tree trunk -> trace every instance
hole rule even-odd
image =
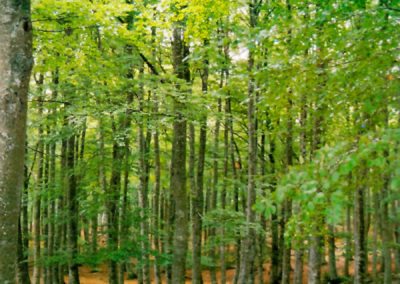
[[[32,66],[30,9],[30,1],[0,1],[0,8],[1,13],[0,18],[0,112],[0,211],[0,233],[1,237],[0,248],[0,283],[8,284],[15,283],[16,277],[17,241],[21,191],[23,187],[23,178],[27,101],[30,73]]]
[[[192,212],[193,234],[192,239],[193,255],[192,282],[195,284],[203,284],[201,263],[202,245],[202,220],[204,201],[203,193],[204,187],[204,170],[206,149],[207,137],[207,115],[205,114],[201,117],[200,126],[197,170],[195,190],[192,194]],[[209,74],[208,65],[208,58],[206,57],[203,62],[204,66],[201,76],[202,86],[202,91],[204,95],[208,92],[208,72]],[[203,47],[207,48],[209,42],[205,41]]]
[[[280,284],[280,273],[281,268],[279,243],[279,221],[277,212],[278,210],[276,209],[271,215],[271,273],[270,271],[271,284]],[[276,147],[274,138],[271,138],[270,145],[270,151],[268,156],[269,162],[271,165],[270,174],[272,177],[271,186],[271,195],[276,191],[276,187],[275,172],[276,174],[275,165],[275,149]],[[269,121],[268,129],[270,133],[273,131],[272,126]],[[278,204],[273,204],[276,206],[277,209],[277,205]]]
[[[116,139],[115,139],[113,143],[112,154],[112,163],[111,176],[109,186],[107,189],[107,199],[106,203],[107,211],[107,226],[108,230],[107,241],[108,249],[111,251],[117,251],[119,242],[119,213],[121,182],[121,162],[123,159],[123,151],[122,147]],[[113,259],[109,259],[109,274],[108,280],[110,284],[119,284],[118,262]],[[118,136],[117,123],[113,117],[112,120],[112,126],[113,132],[116,138]]]
[[[300,125],[301,129],[300,136],[299,141],[300,139],[300,164],[305,164],[307,160],[307,124],[308,112],[307,95],[304,90],[301,95],[300,108]],[[303,281],[303,266],[304,246],[304,242],[302,241],[296,245],[298,246],[295,251],[295,259],[294,278],[293,280],[294,284],[301,284]],[[297,214],[301,209],[297,204],[294,214]],[[308,49],[305,50],[305,57],[309,56],[308,55]],[[307,13],[304,18],[307,20],[309,15]],[[301,231],[303,230],[300,226],[299,230]]]
[[[384,284],[392,284],[392,257],[390,244],[392,241],[391,225],[389,211],[389,206],[390,202],[389,197],[390,187],[389,189],[390,181],[390,175],[387,173],[383,173],[382,178],[383,182],[380,201],[381,199],[380,210],[382,228],[381,232],[382,246],[382,252],[384,260]],[[387,107],[385,106],[384,111],[383,109],[386,130],[389,128],[389,116]],[[387,166],[385,167],[389,168],[389,150],[385,149],[383,154],[386,160]]]
[[[142,266],[141,273],[143,280],[144,284],[150,284],[150,275],[149,252],[149,230],[148,223],[149,221],[146,215],[146,211],[148,211],[148,189],[149,167],[149,157],[148,153],[150,145],[150,141],[145,134],[145,121],[142,119],[139,123],[139,131],[138,135],[139,149],[139,178],[140,182],[139,191],[139,195],[140,223],[140,233],[141,237],[140,243],[142,252],[141,253],[140,265]],[[139,92],[139,110],[142,111],[144,110],[144,93],[143,86],[141,86]],[[143,77],[143,73],[144,71],[143,67],[140,67],[140,76]],[[129,127],[125,124],[125,128]]]
[[[249,225],[255,222],[255,213],[253,208],[256,200],[255,183],[257,152],[256,115],[255,81],[253,73],[254,67],[254,54],[253,50],[249,50],[248,65],[249,78],[248,87],[248,101],[247,108],[248,130],[248,173],[247,194],[246,217],[247,226],[243,234],[243,238],[241,246],[240,261],[240,270],[238,278],[238,284],[247,284],[254,283],[254,269],[255,245],[254,241],[256,236],[254,228]],[[250,28],[256,27],[259,12],[258,10],[256,1],[252,1],[249,6],[250,22]]]
[[[45,161],[44,165],[43,188],[43,193],[42,197],[43,202],[42,215],[42,225],[43,247],[43,255],[46,260],[49,257],[48,252],[49,228],[49,218],[48,211],[51,195],[49,191],[49,184],[50,154],[50,147],[49,143],[45,143]],[[44,265],[43,276],[44,284],[50,284],[49,277],[49,265]],[[49,126],[47,125],[46,136],[49,136],[50,132]]]
[[[221,123],[219,118],[219,114],[221,114],[222,107],[222,103],[221,99],[218,99],[218,111],[217,109],[218,116],[215,121],[214,145],[213,154],[213,162],[212,189],[211,194],[210,211],[216,210],[217,208],[218,185],[219,181],[219,139],[220,127]],[[217,263],[215,243],[210,247],[210,257],[212,261],[212,266],[210,269],[211,284],[216,284],[217,280],[216,269]],[[211,228],[209,232],[209,237],[211,237],[211,241],[215,241],[216,232],[216,228]]]
[[[292,96],[292,90],[290,85],[288,86],[287,101],[287,106],[286,139],[285,149],[286,159],[286,171],[289,171],[289,169],[293,164],[293,124],[292,111],[293,105]],[[284,240],[282,248],[282,275],[281,284],[289,284],[290,279],[291,265],[291,240]],[[281,234],[284,235],[285,234],[286,226],[290,219],[292,215],[292,201],[290,197],[284,201],[283,206],[283,219],[282,230]],[[292,54],[291,39],[292,41],[292,30],[290,27],[288,30],[288,40],[287,38],[288,52],[289,56],[293,55]],[[289,20],[293,19],[292,18],[292,8],[290,0],[286,0],[286,6]]]
[[[366,269],[366,259],[365,234],[365,229],[364,198],[365,198],[364,194],[365,188],[363,184],[358,184],[356,189],[354,193],[354,242],[355,246],[354,267],[354,284],[361,284],[365,283]],[[363,175],[366,174],[365,169],[362,169]]]
[[[78,203],[77,188],[75,168],[75,135],[73,134],[68,138],[67,157],[67,172],[68,176],[67,191],[67,208],[68,212],[67,233],[68,262],[68,284],[80,284],[79,276],[78,265],[76,261],[78,254],[78,233],[79,235],[78,226]],[[71,127],[73,124],[71,121]]]
[[[322,240],[320,235],[316,234],[316,235],[311,236],[310,241],[309,259],[308,268],[309,266],[308,273],[308,284],[318,284],[320,283],[321,275],[321,244]],[[318,231],[318,227],[315,227],[314,231]]]
[[[44,157],[44,147],[42,139],[43,139],[43,128],[41,123],[38,128],[38,135],[39,139],[38,144],[38,157],[37,172],[36,189],[34,193],[33,212],[32,220],[33,224],[32,230],[33,236],[33,263],[34,263],[32,280],[34,284],[40,284],[41,274],[41,267],[40,263],[41,251],[41,206],[43,178],[43,173],[44,167],[43,163]],[[42,87],[44,78],[41,73],[38,80],[35,81],[38,86],[38,91],[40,94],[38,100],[38,113],[39,119],[43,119],[43,114],[42,91]]]
[[[56,210],[55,212],[56,204],[56,198],[55,200],[56,194],[56,143],[52,143],[50,147],[50,164],[49,181],[50,195],[49,200],[50,198],[50,203],[47,209],[48,211],[48,216],[52,219],[49,223],[48,239],[48,243],[47,252],[50,258],[54,257],[55,243],[55,221]],[[55,276],[55,264],[51,264],[49,267],[48,274],[49,283],[51,284],[56,283]]]
[[[349,203],[346,207],[346,216],[345,225],[346,223],[345,230],[346,234],[345,245],[345,255],[344,274],[345,276],[349,276],[349,272],[350,268],[352,244],[351,241],[351,214],[351,207]]]
[[[173,194],[174,207],[173,216],[174,221],[173,236],[172,280],[173,284],[183,284],[185,281],[186,259],[188,235],[188,214],[186,190],[186,140],[187,124],[186,119],[182,113],[185,107],[185,103],[175,98],[174,105],[174,110],[175,116],[173,124],[173,134],[172,149],[171,166],[170,189]],[[190,82],[190,75],[187,63],[183,60],[188,54],[188,47],[184,44],[183,31],[182,27],[175,27],[173,31],[173,44],[172,48],[174,72],[179,79]],[[185,86],[177,85],[178,92],[186,93]]]
[[[159,231],[161,230],[160,225],[160,220],[162,220],[161,210],[161,206],[162,202],[160,202],[161,198],[160,196],[161,182],[161,162],[160,153],[159,132],[157,126],[154,135],[154,158],[155,168],[154,173],[155,177],[154,192],[154,203],[153,207],[154,213],[154,237],[155,249],[158,253],[162,253],[161,248],[161,243]],[[157,284],[161,284],[161,268],[159,262],[159,260],[156,256],[154,263],[154,267],[155,283]],[[158,111],[158,100],[155,96],[155,103],[154,110],[156,114]]]
[[[58,193],[57,216],[61,217],[60,222],[56,228],[56,236],[55,245],[58,249],[58,254],[67,250],[66,240],[67,226],[67,221],[62,218],[66,213],[67,209],[67,201],[66,199],[68,187],[67,186],[67,176],[68,168],[67,164],[68,146],[68,141],[66,137],[63,137],[61,144],[61,149],[60,172],[60,179],[61,189]],[[66,269],[64,262],[59,262],[56,271],[56,276],[58,284],[64,283],[64,276]],[[67,128],[68,124],[68,120],[66,115],[64,113],[63,121],[63,127]],[[64,105],[64,112],[66,107]]]
[[[337,278],[336,260],[336,256],[335,252],[336,248],[335,243],[335,229],[334,225],[329,224],[328,227],[328,235],[329,263],[329,279],[334,282]]]
[[[28,173],[28,168],[25,163],[24,170],[24,185],[22,194],[21,199],[21,215],[19,219],[18,232],[18,284],[30,284],[29,265],[28,252],[29,254],[29,242],[28,219],[28,194],[29,182],[30,178],[36,159],[37,151],[35,151],[30,171]],[[25,152],[27,155],[27,146]]]

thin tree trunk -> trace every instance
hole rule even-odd
[[[224,134],[224,178],[222,190],[221,195],[221,209],[224,210],[226,209],[227,201],[227,195],[229,167],[229,124],[230,116],[229,118],[230,101],[229,97],[225,99],[225,111]],[[220,251],[221,273],[221,284],[225,284],[227,280],[226,277],[226,269],[227,269],[225,252],[226,250],[225,245],[223,240],[223,242],[220,247]],[[222,226],[220,234],[222,239],[224,240],[225,232],[224,226]]]
[[[59,218],[59,223],[56,229],[56,239],[55,246],[58,247],[58,253],[61,253],[67,250],[67,246],[66,244],[67,240],[66,236],[67,232],[67,222],[64,217],[68,208],[67,205],[67,176],[68,168],[67,164],[68,146],[68,142],[67,138],[63,138],[61,142],[61,149],[60,172],[60,179],[61,189],[58,193],[57,215],[60,219]],[[66,271],[66,266],[61,261],[57,267],[57,271],[56,276],[58,284],[64,283],[64,275]],[[66,116],[64,113],[63,121],[63,127],[67,129],[68,121]],[[64,112],[66,107],[64,105]]]
[[[378,279],[378,236],[380,220],[379,207],[379,194],[374,192],[373,197],[374,195],[373,201],[374,215],[373,222],[374,220],[373,229],[372,260],[372,276],[374,280],[374,283],[377,283]]]
[[[67,172],[68,176],[67,191],[67,208],[68,212],[67,233],[68,262],[68,284],[80,284],[78,266],[76,260],[78,253],[78,219],[79,221],[78,212],[78,203],[77,188],[75,168],[75,136],[74,134],[69,137],[68,141],[67,160]]]
[[[309,261],[308,264],[309,269],[308,272],[308,284],[319,284],[321,280],[321,271],[323,251],[322,247],[323,243],[322,233],[320,231],[323,225],[323,218],[318,214],[315,221],[313,225],[314,227],[313,234],[310,239]],[[315,112],[312,141],[311,154],[312,155],[320,148],[322,131],[322,117],[320,113],[321,109],[318,106]],[[317,190],[320,191],[320,189]]]
[[[351,225],[351,206],[349,203],[346,207],[346,219],[345,223],[346,225],[345,230],[346,234],[345,247],[345,259],[344,270],[344,274],[347,278],[349,276],[350,268],[351,256],[352,256],[351,252],[352,248],[351,239],[351,235],[350,235],[352,230]]]
[[[49,231],[49,220],[48,209],[50,201],[51,195],[49,191],[49,184],[50,154],[50,147],[49,143],[46,143],[45,148],[45,157],[43,183],[43,190],[44,188],[42,199],[43,203],[42,207],[42,224],[43,232],[42,230],[43,242],[43,255],[45,259],[49,257],[48,251]],[[43,279],[45,284],[50,284],[49,277],[49,265],[44,265],[43,274]],[[46,136],[50,136],[50,130],[47,125]]]
[[[43,138],[43,130],[42,125],[39,125],[38,130],[39,143],[38,150],[37,176],[36,185],[36,189],[34,194],[33,211],[32,221],[33,223],[32,231],[33,235],[33,264],[34,262],[32,281],[33,279],[33,284],[40,284],[41,274],[41,266],[40,262],[41,252],[41,230],[40,226],[41,222],[41,199],[43,180],[43,173],[44,167],[43,163],[44,157],[44,145],[42,140]],[[42,96],[40,95],[38,99],[38,113],[39,119],[43,119],[43,109]],[[44,77],[40,73],[39,78],[36,82],[39,87],[39,92],[42,92],[42,88]]]
[[[280,284],[280,278],[281,264],[280,260],[279,231],[279,221],[277,211],[276,209],[271,215],[271,273],[270,271],[271,284]],[[268,157],[270,165],[271,165],[270,174],[272,178],[271,185],[271,194],[275,194],[274,193],[276,189],[275,171],[275,149],[276,147],[274,138],[270,137],[270,151]],[[270,134],[273,130],[271,122],[268,122],[268,128]],[[277,204],[274,204],[276,207],[277,209]]]
[[[241,163],[240,152],[238,151],[238,158],[235,157],[235,150],[238,150],[235,146],[233,123],[232,115],[231,102],[229,98],[228,110],[227,110],[229,117],[229,127],[230,141],[229,146],[231,163],[233,178],[236,181],[239,181],[240,179]],[[237,284],[240,268],[240,255],[241,239],[239,234],[236,238],[235,257],[235,273],[233,281],[234,284]],[[235,182],[234,185],[233,204],[235,212],[239,212],[239,201],[240,189],[239,185]]]
[[[293,106],[292,97],[292,90],[290,85],[287,96],[287,114],[286,131],[287,131],[285,148],[286,160],[286,172],[293,164],[293,125],[292,110]],[[282,275],[281,284],[289,284],[290,279],[291,265],[291,242],[286,240],[285,239],[282,248]],[[290,219],[292,215],[292,201],[289,196],[284,202],[283,205],[283,219],[282,230],[281,234],[284,235],[285,234],[286,226]],[[292,54],[291,48],[292,33],[292,29],[289,27],[287,43],[288,47],[288,53],[290,57]],[[286,0],[286,6],[289,20],[293,19],[292,18],[292,8],[290,0]]]
[[[301,129],[300,136],[300,155],[301,157],[300,164],[305,164],[307,160],[307,124],[308,112],[307,95],[304,90],[301,95],[300,108],[300,125]],[[298,246],[295,251],[295,259],[294,278],[293,280],[294,284],[301,284],[303,281],[303,266],[304,246],[304,242],[302,241],[296,245]],[[297,214],[301,209],[297,204],[294,214]],[[303,18],[308,21],[308,10]],[[308,56],[308,49],[306,49],[304,55],[306,59]],[[300,226],[299,230],[302,231],[302,229]]]
[[[31,169],[28,173],[28,168],[26,164],[24,166],[24,186],[21,198],[21,215],[19,219],[18,230],[18,259],[17,257],[18,263],[18,284],[30,284],[29,265],[28,252],[29,254],[28,217],[28,194],[29,182],[33,167],[35,163],[36,159],[37,151],[35,151],[34,156],[32,163]],[[25,155],[27,155],[27,146],[25,149]]]
[[[384,284],[392,284],[392,257],[390,244],[392,241],[392,237],[389,210],[389,206],[390,202],[388,197],[390,191],[389,187],[390,183],[390,177],[388,173],[384,173],[382,177],[383,183],[381,194],[381,202],[380,211],[382,228],[381,232],[382,246],[382,252],[384,260]],[[383,112],[384,114],[384,121],[386,129],[390,128],[389,127],[389,114],[386,105]],[[389,164],[389,151],[387,148],[384,152],[384,157]],[[389,165],[386,166],[389,167]]]
[[[261,226],[264,231],[259,234],[258,243],[258,283],[260,284],[264,283],[264,262],[265,248],[266,236],[265,232],[267,231],[267,219],[263,213],[260,218],[261,218]],[[263,178],[266,178],[267,174],[267,165],[266,144],[267,136],[264,128],[261,138],[260,161],[260,173]],[[265,186],[263,186],[263,198],[267,198],[267,192],[268,188]],[[267,129],[268,123],[268,113],[266,113],[266,118],[265,125]]]
[[[400,229],[399,220],[394,220],[393,225],[394,241],[395,247],[394,246],[394,251],[395,257],[394,255],[395,267],[395,272],[396,274],[400,274]],[[399,212],[399,202],[398,200],[394,200],[392,204],[392,208],[393,212],[391,213],[395,216],[398,216]]]
[[[54,257],[55,243],[55,229],[56,201],[55,197],[57,196],[56,193],[56,143],[52,143],[50,147],[50,171],[49,173],[50,203],[48,207],[48,215],[51,220],[49,223],[48,240],[48,244],[47,251],[50,258]],[[51,284],[56,283],[55,276],[55,270],[56,264],[51,264],[49,268],[48,275],[49,283]]]
[[[216,118],[215,125],[213,157],[213,166],[212,187],[211,198],[210,211],[218,209],[217,208],[218,185],[219,183],[219,141],[220,125],[221,123],[219,117],[221,113],[222,109],[222,103],[221,99],[218,99],[218,108],[217,113],[218,117]],[[213,244],[210,250],[210,257],[212,260],[212,266],[210,269],[211,284],[217,284],[216,266],[217,267],[216,249]],[[216,234],[216,229],[212,228],[209,232],[209,237],[215,238]]]
[[[365,283],[366,269],[366,261],[365,232],[365,215],[364,211],[365,197],[364,193],[365,189],[364,185],[358,184],[356,189],[354,193],[354,242],[355,246],[354,267],[354,284],[361,284]],[[362,175],[366,174],[365,173],[365,169],[362,170]]]
[[[250,225],[255,222],[255,213],[253,208],[256,200],[255,183],[257,152],[256,115],[255,79],[252,73],[254,68],[254,54],[253,50],[249,50],[248,65],[249,78],[248,87],[248,101],[247,108],[248,130],[248,173],[247,194],[246,217],[246,221],[247,225],[244,232],[241,246],[240,261],[240,270],[238,278],[238,284],[249,284],[254,283],[254,267],[255,247],[254,240],[256,236],[254,229]],[[249,6],[250,22],[250,27],[252,28],[256,27],[259,12],[256,1],[252,1]]]
[[[160,245],[161,245],[161,242],[159,234],[160,230],[160,220],[162,220],[162,214],[160,209],[162,202],[160,202],[161,176],[161,164],[160,151],[159,132],[157,126],[154,135],[154,168],[155,166],[154,174],[155,176],[153,208],[154,212],[154,241],[155,249],[158,253],[162,253]],[[154,275],[156,284],[161,284],[161,268],[159,262],[159,260],[156,256],[154,263]],[[158,111],[158,100],[157,96],[154,96],[154,112],[157,113]]]
[[[141,245],[142,253],[140,261],[140,265],[142,266],[142,270],[141,274],[143,283],[148,284],[150,283],[150,278],[149,249],[148,219],[145,212],[148,210],[148,177],[149,161],[148,152],[150,140],[149,142],[146,138],[144,126],[144,120],[139,123],[138,143],[139,141],[139,176],[140,180],[139,195],[139,203],[141,218],[140,225]],[[143,111],[144,95],[144,91],[141,86],[139,101],[139,107],[140,111]],[[141,66],[140,72],[140,76],[143,76],[144,69]]]

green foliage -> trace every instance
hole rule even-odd
[[[392,181],[398,179],[397,167],[400,161],[397,154],[400,137],[400,129],[386,129],[380,131],[367,133],[350,142],[338,143],[333,147],[325,147],[319,150],[311,163],[294,168],[282,178],[278,186],[278,203],[286,198],[290,198],[301,207],[301,211],[292,217],[289,223],[289,227],[286,237],[291,238],[301,238],[305,239],[310,235],[315,233],[315,227],[322,223],[322,218],[331,224],[337,224],[342,220],[345,209],[348,204],[347,197],[353,189],[359,186],[370,187],[375,191],[381,191],[383,185],[381,179],[371,180],[362,175],[361,168],[368,167],[369,175],[380,176],[389,174]],[[325,234],[324,228],[319,226],[320,233]],[[398,188],[393,188],[394,192],[398,192]],[[267,200],[261,202],[271,202]]]

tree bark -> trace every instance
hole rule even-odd
[[[30,177],[36,160],[37,152],[35,151],[30,171],[29,172],[28,167],[25,163],[24,170],[24,185],[21,200],[21,209],[18,228],[18,277],[18,284],[30,284],[29,265],[28,255],[29,251],[29,242],[28,219],[28,190]],[[25,154],[27,154],[27,148],[25,148]]]
[[[112,150],[112,165],[110,182],[107,188],[107,199],[106,203],[107,211],[107,229],[108,227],[107,244],[109,251],[115,251],[118,249],[119,239],[119,211],[121,188],[121,164],[120,164],[123,159],[123,148],[118,141],[114,140]],[[109,274],[108,280],[110,284],[119,284],[119,280],[118,263],[115,259],[110,259],[108,264],[109,266]],[[117,129],[119,125],[115,118],[112,118],[112,125],[113,133],[117,136],[118,131]]]
[[[204,187],[204,171],[207,136],[207,115],[205,114],[201,117],[200,126],[198,156],[197,170],[195,190],[192,194],[192,212],[193,234],[192,238],[193,256],[193,267],[192,280],[194,284],[203,284],[201,263],[202,243],[202,220],[204,201],[203,193]],[[203,62],[204,65],[201,76],[203,94],[208,93],[208,77],[209,73],[208,66],[208,58],[206,57]],[[206,40],[203,47],[207,48],[208,44]]]
[[[38,145],[38,154],[37,173],[37,177],[35,190],[34,194],[33,211],[32,221],[33,223],[32,227],[33,239],[33,263],[34,263],[32,280],[34,284],[40,284],[42,269],[40,264],[41,250],[41,205],[43,178],[44,164],[43,166],[44,155],[43,132],[43,128],[41,124],[39,124],[38,129],[38,134],[39,138]],[[44,78],[41,73],[36,81],[38,88],[39,95],[38,112],[39,119],[43,119],[42,89]]]
[[[328,250],[329,256],[329,279],[334,282],[337,278],[336,258],[335,249],[336,251],[335,240],[335,229],[334,225],[328,224],[328,246],[329,252]]]
[[[175,116],[173,124],[173,133],[172,150],[171,167],[170,190],[173,194],[174,207],[173,214],[174,225],[173,228],[173,243],[172,274],[172,283],[177,284],[183,284],[185,281],[186,259],[188,235],[188,215],[186,185],[186,144],[187,122],[183,113],[185,105],[181,99],[176,98],[174,102],[174,110]],[[188,48],[184,42],[183,33],[182,23],[178,23],[174,28],[173,33],[173,40],[172,49],[174,73],[181,80],[190,81],[190,75],[187,63],[183,60],[188,54]],[[177,85],[177,91],[185,93],[185,86]]]
[[[68,172],[67,185],[67,208],[68,212],[67,233],[68,261],[68,284],[80,284],[78,266],[76,260],[78,253],[78,203],[77,188],[75,168],[75,148],[76,138],[73,133],[68,139],[67,156],[67,168]],[[71,127],[73,124],[71,121]]]
[[[30,1],[8,1],[0,1],[0,23],[0,126],[0,233],[2,241],[0,243],[0,283],[8,284],[15,283],[16,278],[17,241],[21,191],[23,187],[23,178],[27,101],[30,73],[32,66],[30,7]]]
[[[160,226],[160,219],[162,222],[161,206],[162,204],[160,195],[161,185],[161,167],[160,146],[158,125],[156,124],[153,141],[154,145],[154,174],[155,178],[154,189],[154,198],[153,203],[154,219],[154,243],[155,249],[158,253],[162,253],[162,249],[161,245],[160,234],[161,227]],[[154,263],[155,284],[161,284],[161,268],[159,262],[159,260],[156,256]],[[158,103],[159,105],[157,94],[154,97],[154,112],[157,113],[158,111]]]
[[[255,245],[254,241],[256,236],[255,231],[250,225],[255,222],[255,213],[253,208],[256,200],[255,184],[256,166],[257,155],[256,122],[256,110],[255,81],[253,73],[255,59],[254,58],[254,50],[249,50],[248,65],[249,78],[248,87],[248,100],[247,109],[248,131],[248,174],[247,193],[246,216],[246,226],[241,246],[240,261],[240,270],[238,278],[238,284],[248,284],[254,282],[254,269]],[[250,24],[250,28],[255,28],[257,23],[258,13],[258,9],[256,1],[252,1],[249,6]]]

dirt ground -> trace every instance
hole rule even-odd
[[[108,282],[107,265],[102,265],[99,272],[91,272],[90,268],[85,266],[80,267],[80,278],[81,284],[107,284]],[[270,268],[268,264],[264,264],[264,280],[267,284],[269,281]],[[344,259],[340,258],[337,262],[337,267],[339,275],[343,275],[344,263]],[[227,283],[233,283],[233,279],[235,272],[234,268],[227,270]],[[203,273],[204,284],[211,284],[210,273],[206,269]],[[303,283],[307,283],[307,268],[305,265],[303,276]],[[186,284],[192,283],[190,278],[191,274],[191,271],[187,271],[186,275],[187,277]],[[136,280],[126,280],[125,283],[128,284],[135,284],[139,282]],[[372,259],[370,259],[368,269],[371,274],[372,271]],[[393,282],[395,284],[400,284],[400,279],[394,279]],[[325,264],[322,268],[323,273],[327,271],[327,267]],[[352,262],[350,265],[350,274],[354,273],[353,272]],[[220,272],[217,271],[217,278],[220,279]],[[166,283],[165,276],[163,274],[163,283]],[[292,267],[294,267],[294,258],[292,258]],[[66,282],[67,284],[68,277],[65,277]]]
[[[81,284],[108,284],[108,277],[106,264],[100,267],[100,272],[91,272],[90,268],[86,267],[87,266],[80,267],[80,276]],[[265,264],[264,267],[264,281],[268,284],[270,270],[269,265]],[[233,283],[233,279],[235,272],[234,268],[227,271],[227,283]],[[203,273],[204,284],[211,284],[210,273],[206,269]],[[344,264],[344,260],[339,260],[337,263],[339,274],[343,271]],[[307,267],[304,268],[303,283],[306,283],[307,275]],[[191,282],[190,274],[191,276],[191,271],[187,271],[187,278],[186,283],[190,284]],[[128,284],[135,284],[139,282],[136,280],[126,280],[125,283]],[[220,272],[217,272],[217,278],[220,279]],[[166,283],[165,279],[165,275],[163,275],[163,283]],[[322,269],[326,271],[327,267],[325,265]],[[294,261],[292,261],[292,267],[294,267]],[[353,272],[351,268],[350,270],[351,274]],[[68,278],[66,276],[66,284]]]

